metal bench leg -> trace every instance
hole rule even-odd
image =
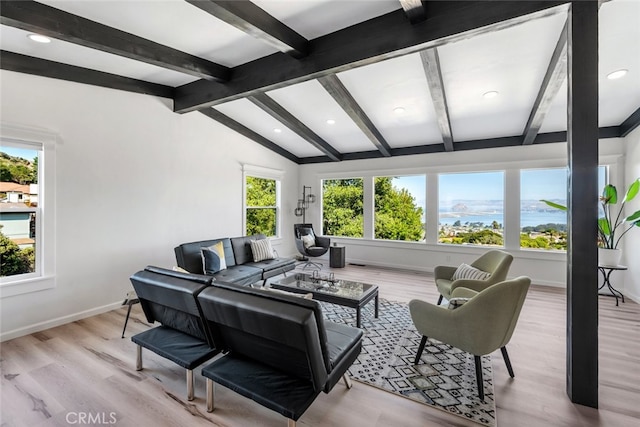
[[[137,371],[141,371],[143,369],[142,356],[142,348],[139,344],[137,347],[136,365],[136,369]]]
[[[194,400],[194,381],[193,370],[188,369],[186,370],[187,392],[187,400],[190,401]]]
[[[207,378],[206,381],[206,398],[207,412],[213,412],[215,408],[214,403],[214,387],[215,385],[212,379]]]
[[[350,389],[352,388],[352,384],[351,380],[347,374],[345,373],[343,376],[343,378],[345,385],[348,389]]]

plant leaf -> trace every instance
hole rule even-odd
[[[539,200],[542,202],[546,204],[551,207],[565,211],[567,211],[567,207],[547,200]]]
[[[639,219],[640,219],[640,210],[639,210],[634,213],[626,218],[625,221],[632,222],[630,221],[635,221]]]
[[[602,217],[598,219],[598,226],[604,236],[609,236],[611,231],[610,228],[609,222],[606,218]]]
[[[617,202],[617,192],[616,187],[610,184],[609,184],[604,187],[601,200],[602,200],[603,204],[616,204]]]
[[[627,202],[633,199],[637,195],[640,190],[640,178],[637,178],[629,187],[625,198],[625,202]]]

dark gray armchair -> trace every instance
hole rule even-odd
[[[314,266],[320,269],[322,268],[322,264],[310,261],[307,257],[318,257],[324,255],[329,250],[330,244],[330,238],[316,235],[311,224],[294,224],[294,233],[296,246],[298,250],[303,256],[302,260],[306,262],[303,267],[303,270],[310,266]],[[311,242],[305,245],[305,240]]]

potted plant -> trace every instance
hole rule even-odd
[[[616,187],[610,184],[605,186],[599,199],[602,208],[603,216],[598,219],[598,231],[599,263],[603,265],[618,265],[620,259],[621,253],[618,246],[623,236],[627,233],[634,227],[640,227],[640,210],[635,211],[634,213],[626,217],[621,217],[626,203],[634,199],[640,191],[640,178],[637,178],[629,187],[619,209],[612,208],[618,203],[618,196]],[[540,200],[549,206],[566,211],[568,207],[546,200]]]

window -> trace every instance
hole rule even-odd
[[[477,173],[462,173],[442,174],[438,175],[438,185],[439,203],[438,207],[439,219],[439,231],[438,242],[448,244],[468,244],[492,246],[503,246],[504,202],[504,172],[481,172]]]
[[[331,236],[358,237],[363,237],[364,228],[363,217],[363,178],[350,178],[348,179],[328,179],[322,181],[323,223],[323,234]]]
[[[41,146],[14,143],[10,144],[3,140],[0,149],[0,254],[0,276],[4,278],[23,279],[41,276],[41,267],[39,246],[40,226],[40,210],[38,201],[39,193],[39,171],[38,164],[41,153]]]
[[[417,176],[374,177],[375,192],[374,201],[374,223],[376,239],[410,241],[424,241],[425,237],[426,175],[415,175]]]
[[[268,237],[278,236],[278,229],[279,181],[275,179],[265,178],[247,175],[245,178],[245,189],[246,193],[245,202],[246,228],[246,235],[263,234]]]
[[[520,247],[529,249],[566,250],[567,246],[567,212],[550,207],[540,200],[548,200],[566,206],[567,184],[567,168],[562,168],[548,169],[520,170]]]

